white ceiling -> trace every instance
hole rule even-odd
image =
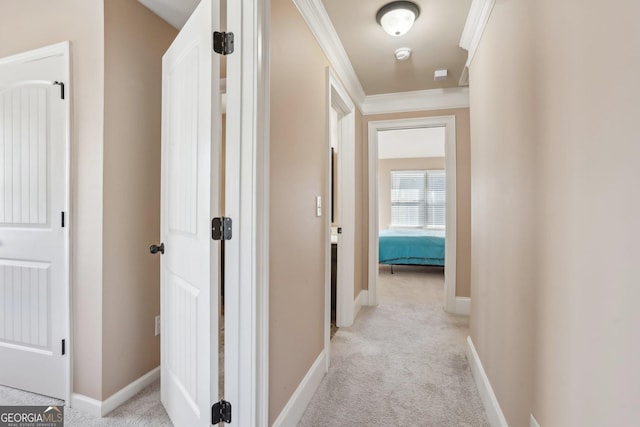
[[[178,29],[182,28],[191,14],[199,3],[201,0],[138,0],[139,2],[159,16],[174,27]]]
[[[379,159],[407,158],[445,157],[445,127],[431,127],[429,128],[407,129],[378,131],[378,154]]]

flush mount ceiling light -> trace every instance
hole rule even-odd
[[[408,1],[397,1],[386,4],[378,11],[376,17],[378,24],[380,24],[387,33],[393,36],[401,36],[407,33],[411,28],[415,20],[418,18],[420,11],[419,7],[415,3]]]

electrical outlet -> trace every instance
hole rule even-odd
[[[159,336],[160,334],[161,323],[160,321],[160,317],[159,315],[155,317],[155,336]]]

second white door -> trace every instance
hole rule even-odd
[[[0,384],[62,399],[67,399],[68,378],[67,349],[68,313],[68,217],[64,223],[68,205],[67,142],[67,98],[63,99],[64,86],[53,82],[64,83],[68,61],[66,46],[58,44],[58,49],[46,49],[22,54],[16,59],[8,58],[0,60],[0,362]]]

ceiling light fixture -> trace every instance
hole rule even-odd
[[[410,1],[395,1],[385,5],[377,12],[376,17],[377,21],[387,33],[393,36],[401,36],[407,33],[411,28],[415,20],[418,18],[420,11],[419,7],[414,3]]]

